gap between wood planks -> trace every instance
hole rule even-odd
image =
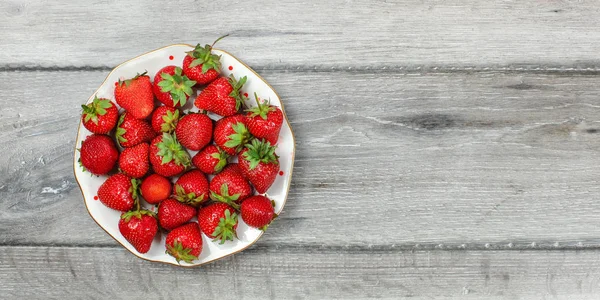
[[[379,73],[410,74],[450,74],[454,73],[461,74],[484,73],[527,74],[538,74],[575,75],[600,75],[600,66],[583,64],[566,66],[562,65],[511,64],[509,65],[485,65],[479,66],[441,65],[404,65],[370,66],[351,65],[345,66],[328,66],[286,65],[269,65],[254,67],[250,66],[257,72],[266,71],[282,71],[295,73],[310,72],[324,72]],[[110,72],[115,66],[97,65],[99,66],[51,66],[29,65],[12,65],[0,65],[0,72],[13,72],[17,71],[26,72],[35,72],[39,71],[46,72],[103,71]]]

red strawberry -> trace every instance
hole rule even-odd
[[[212,145],[208,145],[199,152],[192,158],[192,162],[198,169],[207,174],[216,174],[220,172],[227,164],[227,160],[230,156],[216,146]]]
[[[202,251],[202,237],[197,223],[191,222],[176,228],[169,233],[166,238],[166,245],[167,253],[175,258],[179,262],[183,260],[188,263],[191,263],[198,258]]]
[[[238,112],[243,101],[240,91],[247,79],[244,75],[238,82],[232,74],[229,78],[221,77],[215,80],[206,87],[198,96],[195,101],[195,106],[201,109],[209,111],[222,116],[228,116],[236,114]]]
[[[146,143],[151,141],[156,135],[152,128],[147,121],[141,119],[137,119],[132,116],[128,112],[122,114],[119,120],[117,128],[116,133],[117,142],[123,147],[132,147],[141,143]]]
[[[141,178],[148,172],[149,168],[149,146],[146,142],[132,147],[124,149],[119,158],[119,167],[123,173],[131,177],[136,178]]]
[[[199,150],[206,146],[211,140],[213,127],[212,120],[207,115],[198,113],[191,113],[184,116],[179,120],[175,132],[181,144],[188,149],[195,151]]]
[[[136,211],[130,211],[122,214],[118,224],[119,230],[125,239],[140,253],[147,253],[158,230],[158,225],[154,213],[146,210],[140,210]]]
[[[108,134],[116,125],[118,117],[118,110],[115,104],[108,99],[95,97],[92,103],[86,105],[82,105],[83,110],[82,117],[82,122],[85,128],[94,133],[103,134]]]
[[[250,182],[254,186],[258,193],[262,194],[266,192],[275,180],[278,172],[279,172],[279,164],[278,157],[275,153],[276,147],[271,146],[269,142],[254,139],[251,144],[247,144],[245,149],[238,155],[238,161],[241,172]]]
[[[172,107],[177,107],[184,106],[193,92],[192,88],[196,83],[194,80],[189,80],[187,76],[183,76],[181,68],[174,66],[166,66],[157,72],[154,78],[154,82],[152,89],[158,100],[167,106]]]
[[[236,201],[237,203],[251,196],[252,192],[252,188],[248,182],[243,176],[237,164],[231,164],[224,168],[222,172],[218,174],[211,180],[209,188],[210,188],[210,195],[211,199],[229,204],[237,207]]]
[[[106,135],[92,134],[83,141],[80,150],[80,163],[83,168],[93,174],[98,175],[106,174],[113,169],[118,159],[119,153],[112,139]]]
[[[207,236],[214,239],[213,241],[219,240],[222,245],[225,241],[229,240],[233,241],[234,237],[237,238],[236,230],[238,225],[237,214],[232,207],[224,203],[215,203],[200,209],[198,213],[198,220],[200,228]]]
[[[160,134],[164,132],[172,133],[174,131],[179,119],[180,114],[178,109],[171,107],[165,106],[161,106],[154,110],[151,119],[151,123],[152,127],[157,134]]]
[[[258,106],[248,109],[246,115],[247,119],[246,123],[249,131],[253,136],[259,139],[264,139],[272,145],[276,144],[278,139],[280,130],[283,122],[283,113],[277,106],[271,105],[266,100],[261,104],[259,99],[255,92],[255,99]]]
[[[126,175],[119,173],[108,178],[98,189],[98,197],[101,202],[108,207],[117,210],[125,212],[130,210],[133,208],[134,204],[138,197],[138,190],[139,180],[130,178]]]
[[[182,203],[174,199],[166,199],[160,203],[158,210],[158,219],[160,223],[161,227],[167,230],[171,230],[190,221],[196,214],[196,209],[193,207]]]
[[[257,195],[249,198],[243,201],[240,208],[240,214],[245,223],[252,227],[259,228],[264,231],[265,229],[276,216],[274,212],[274,202],[268,198],[262,195]]]
[[[216,122],[213,134],[214,140],[217,146],[228,154],[230,155],[234,155],[242,150],[244,145],[250,140],[251,136],[245,125],[246,119],[243,115],[239,114],[220,119]]]
[[[163,135],[157,137],[152,140],[150,148],[150,162],[155,172],[160,175],[167,177],[176,175],[184,171],[191,164],[189,155],[177,140],[175,135],[172,135],[168,133],[163,133]]]
[[[151,114],[154,108],[154,97],[152,91],[152,84],[149,77],[148,77],[145,72],[130,79],[122,81],[120,79],[115,89],[115,99],[118,104],[135,118],[140,119],[145,119]]]
[[[166,178],[160,175],[156,174],[152,174],[143,180],[140,188],[141,194],[148,203],[153,204],[157,204],[162,201],[166,199],[171,195],[172,189],[172,185],[170,181]]]
[[[203,173],[198,170],[190,170],[179,177],[175,184],[174,189],[175,198],[181,202],[197,207],[208,199],[209,187],[208,181]]]
[[[220,56],[211,53],[213,47],[218,41],[227,36],[227,35],[219,38],[211,45],[206,45],[203,47],[198,43],[193,51],[188,52],[183,61],[183,71],[186,76],[200,84],[207,84],[216,79],[219,75],[221,65],[220,62]]]

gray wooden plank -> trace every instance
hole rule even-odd
[[[161,1],[130,1],[119,3],[113,1],[1,0],[0,5],[0,67],[39,66],[45,67],[94,66],[112,66],[147,51],[173,43],[210,42],[222,34],[231,33],[231,37],[222,41],[220,46],[236,54],[251,64],[275,68],[315,67],[324,68],[392,68],[410,65],[464,66],[469,65],[512,65],[515,69],[526,68],[531,64],[582,69],[598,67],[597,50],[600,46],[600,35],[596,34],[599,26],[600,14],[595,2],[547,1],[446,1],[424,0],[380,1],[348,1],[340,0],[320,2],[287,0],[233,1],[208,2],[187,0],[170,2],[167,8]]]
[[[7,299],[64,299],[65,294],[74,299],[90,298],[95,299],[121,298],[134,299],[267,299],[435,299],[598,299],[600,295],[600,251],[393,251],[342,251],[313,248],[254,247],[246,251],[202,267],[187,269],[144,261],[133,256],[123,249],[100,248],[0,247],[0,295]]]
[[[531,74],[378,74],[342,72],[332,76],[328,73],[264,71],[262,75],[272,83],[283,99],[297,139],[296,165],[289,199],[282,215],[261,240],[263,244],[358,245],[395,245],[411,248],[472,248],[587,247],[600,245],[600,228],[596,224],[600,208],[596,203],[600,192],[598,163],[600,106],[596,105],[600,90],[596,77]],[[113,241],[88,217],[72,172],[72,155],[80,104],[85,101],[105,76],[105,72],[37,72],[0,72],[0,175],[0,244],[7,245],[114,245]]]

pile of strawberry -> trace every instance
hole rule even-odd
[[[212,45],[197,45],[193,51],[188,52],[181,67],[172,65],[164,67],[151,79],[144,72],[128,80],[119,80],[114,90],[114,99],[123,111],[120,115],[116,104],[109,99],[96,97],[91,104],[83,105],[82,124],[92,133],[80,144],[80,165],[94,175],[110,175],[98,189],[98,199],[108,207],[122,212],[118,225],[121,234],[141,253],[147,253],[160,228],[166,233],[166,252],[179,261],[194,262],[202,251],[202,233],[221,244],[235,238],[239,215],[250,226],[264,230],[275,216],[273,201],[263,195],[273,183],[279,171],[279,162],[275,150],[284,116],[279,108],[259,99],[258,95],[254,94],[258,106],[243,110],[245,98],[240,91],[247,78],[220,77],[220,56],[212,54]],[[205,86],[193,103],[200,112],[183,111],[184,107],[198,86]],[[141,201],[158,206],[157,213],[142,208]],[[216,123],[208,116],[208,112],[221,116]],[[189,151],[198,151],[192,158]],[[237,157],[237,163],[229,162]]]

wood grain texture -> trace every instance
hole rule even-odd
[[[65,294],[74,299],[107,299],[112,298],[143,299],[268,299],[467,299],[597,299],[600,295],[600,251],[416,251],[341,251],[325,251],[309,247],[286,249],[254,246],[248,250],[201,268],[185,269],[140,260],[122,249],[100,248],[0,247],[0,295],[6,299],[37,298],[44,294],[44,299],[64,299]]]
[[[600,229],[597,225],[599,187],[600,106],[596,105],[600,90],[595,76],[576,76],[488,73],[466,74],[373,74],[361,72],[342,72],[333,76],[328,73],[263,71],[264,76],[282,96],[297,139],[296,165],[289,199],[282,215],[259,242],[265,245],[294,245],[423,248],[575,248],[600,246]],[[5,155],[0,161],[3,171],[0,176],[0,242],[4,245],[115,245],[112,240],[88,216],[72,173],[72,153],[80,105],[103,79],[105,72],[66,72],[0,72],[0,101],[1,111],[0,150]],[[77,90],[53,84],[58,76],[65,82],[78,81]],[[39,83],[26,90],[19,88],[29,82]]]
[[[548,65],[554,69],[598,69],[600,12],[595,1],[462,1],[414,0],[392,1],[356,1],[338,0],[321,2],[288,0],[236,1],[171,1],[167,7],[160,1],[129,1],[125,3],[109,0],[64,1],[0,0],[0,31],[2,35],[0,46],[0,67],[9,68],[36,67],[103,67],[115,65],[140,54],[173,43],[207,43],[226,33],[232,36],[220,42],[220,46],[240,56],[249,64],[270,68],[398,68],[416,65],[433,66],[509,66],[518,69]],[[164,24],[171,24],[177,19],[179,31]],[[261,13],[253,13],[258,6]]]

